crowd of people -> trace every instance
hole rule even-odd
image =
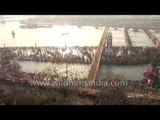
[[[156,48],[154,47],[135,47],[131,48],[123,47],[113,47],[112,50],[113,51],[109,54],[105,52],[103,52],[102,61],[103,64],[111,64],[122,65],[126,65],[131,64],[129,65],[140,64],[146,64],[150,63],[150,62],[153,58],[156,52]]]
[[[37,61],[50,62],[64,62],[79,63],[91,63],[96,50],[96,47],[80,47],[76,46],[74,47],[70,47],[66,48],[62,47],[8,47],[7,49],[11,51],[15,56],[18,60]]]
[[[96,51],[97,47],[80,47],[77,46],[73,47],[66,48],[62,47],[7,47],[7,51],[5,51],[5,54],[1,55],[1,58],[6,57],[10,58],[12,56],[16,57],[19,60],[35,61],[50,62],[60,62],[79,63],[85,63],[90,64],[92,61]],[[156,52],[156,48],[154,47],[135,47],[131,48],[123,47],[113,47],[112,49],[112,53],[110,54],[105,53],[107,52],[103,52],[101,62],[104,64],[116,64],[120,65],[135,64],[148,64],[153,58]],[[3,50],[0,51],[4,51],[4,48],[0,48]]]

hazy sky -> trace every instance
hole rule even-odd
[[[50,17],[59,17],[57,16],[68,17],[66,16],[70,17],[74,17],[72,16],[77,17],[109,17],[118,18],[116,17],[123,18],[123,17],[130,18],[138,18],[136,17],[145,18],[159,18],[160,16],[160,15],[2,15],[7,18],[14,17],[25,17],[23,18],[32,17],[39,17],[37,16],[41,17],[39,16]]]

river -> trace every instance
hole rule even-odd
[[[103,79],[107,77],[104,75],[108,73],[106,72],[110,72],[114,74],[119,74],[125,78],[123,79],[130,80],[138,80],[142,79],[142,76],[145,69],[147,65],[129,65],[125,66],[111,65],[101,65],[99,73],[99,79]],[[29,72],[33,73],[35,72],[39,72],[46,69],[47,67],[54,66],[51,68],[55,67],[61,73],[65,74],[66,68],[66,64],[64,63],[51,65],[53,64],[49,62],[43,62],[25,61],[18,61],[21,67],[22,66],[21,70],[25,72]],[[89,75],[88,74],[90,66],[89,64],[68,64],[68,73],[71,74],[76,77],[85,78]]]

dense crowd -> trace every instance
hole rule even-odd
[[[10,47],[6,48],[13,52],[14,53],[18,60],[23,60],[36,61],[53,62],[65,62],[80,63],[91,63],[92,60],[95,52],[96,51],[96,47],[78,47],[74,46],[76,47],[63,48],[65,47]]]
[[[35,61],[50,62],[60,62],[79,63],[86,63],[90,64],[92,61],[96,51],[97,47],[79,47],[77,46],[73,47],[66,48],[60,47],[9,47],[5,48],[7,49],[5,52],[3,47],[1,50],[2,52],[3,50],[5,54],[1,55],[1,58],[6,58],[6,57],[10,58],[12,56],[16,57],[19,60]],[[154,47],[135,47],[131,48],[123,47],[113,47],[112,52],[111,54],[107,54],[104,49],[101,62],[104,64],[126,65],[128,64],[132,65],[137,64],[148,64],[153,58],[156,53],[156,48]]]
[[[111,54],[106,54],[108,53],[104,52],[102,58],[102,63],[107,64],[116,64],[120,65],[122,64],[124,65],[127,64],[125,65],[132,64],[130,65],[135,64],[146,64],[150,63],[150,62],[153,58],[156,53],[156,49],[153,47],[147,47],[149,48],[141,47],[135,47],[131,48],[123,47],[114,47]]]

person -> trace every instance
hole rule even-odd
[[[15,37],[15,33],[12,29],[12,36],[14,40]]]
[[[156,48],[160,48],[160,42],[157,42],[156,47]]]
[[[152,79],[148,79],[147,84],[150,86],[152,86],[153,80]]]

